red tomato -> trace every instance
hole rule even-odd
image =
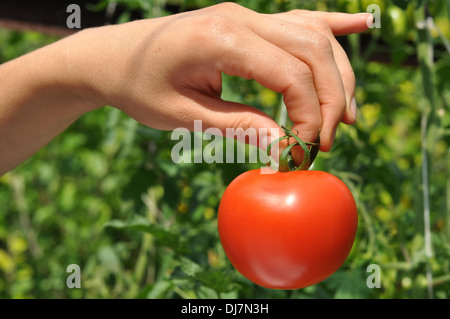
[[[239,176],[229,185],[224,193],[219,206],[218,219],[219,236],[225,252],[233,266],[246,278],[261,286],[274,289],[297,289],[316,284],[333,274],[345,261],[352,247],[356,234],[358,218],[355,201],[350,191],[342,181],[333,175],[322,171],[309,170],[264,174],[259,169],[246,172]]]

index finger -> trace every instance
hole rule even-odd
[[[281,20],[321,33],[328,38],[333,50],[334,59],[341,76],[344,88],[346,101],[346,105],[345,109],[332,104],[326,104],[322,105],[322,113],[323,123],[321,135],[324,144],[321,149],[324,150],[329,150],[333,141],[336,128],[340,121],[349,124],[353,124],[356,120],[352,104],[355,90],[355,76],[351,65],[346,53],[336,39],[334,34],[343,34],[363,31],[367,28],[368,18],[372,15],[368,13],[355,14],[320,12],[314,12],[302,10],[296,10],[286,13],[276,14],[275,17]]]
[[[360,33],[365,31],[369,28],[372,15],[371,13],[365,13],[367,12],[353,14],[337,12],[309,11],[307,10],[293,10],[301,15],[307,16],[311,18],[315,18],[323,20],[327,23],[335,36],[345,35],[353,33]],[[286,13],[280,13],[279,15],[283,15]]]

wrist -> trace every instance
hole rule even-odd
[[[97,107],[81,85],[75,85],[68,72],[68,66],[61,51],[56,43],[37,50],[6,63],[0,66],[0,78],[5,80],[0,87],[0,137],[0,153],[9,155],[0,157],[0,175],[14,167],[28,158],[64,130],[83,114]]]
[[[74,116],[78,117],[85,113],[96,109],[105,105],[97,89],[98,84],[94,81],[90,81],[90,72],[94,71],[92,67],[87,65],[93,62],[89,58],[79,54],[77,40],[72,40],[80,35],[77,34],[56,42],[51,45],[41,49],[49,52],[42,52],[42,58],[46,63],[46,67],[42,72],[47,75],[49,81],[42,81],[42,85],[47,87],[55,93],[58,89],[61,97],[65,100],[62,103],[71,107],[70,111]]]
[[[152,40],[155,29],[165,20],[161,18],[136,21],[118,25],[112,25],[86,29],[62,40],[55,44],[60,52],[63,67],[67,75],[62,79],[75,95],[88,102],[88,108],[93,109],[107,105],[120,108],[133,103],[142,92],[141,87],[134,83],[145,81],[150,74],[151,68],[149,61],[148,43]],[[142,68],[146,68],[149,72],[143,72]]]

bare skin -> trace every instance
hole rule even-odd
[[[290,117],[303,140],[313,142],[320,128],[321,151],[329,151],[333,143],[335,131],[339,123],[353,124],[356,120],[356,105],[354,101],[355,77],[347,56],[336,40],[334,36],[365,31],[369,14],[353,14],[314,12],[298,10],[270,15],[260,14],[232,3],[226,3],[199,10],[161,18],[142,20],[118,25],[87,29],[11,61],[0,65],[0,97],[0,176],[12,169],[31,156],[84,114],[95,109],[108,105],[118,108],[141,123],[156,129],[172,130],[178,127],[193,129],[194,120],[202,120],[203,128],[216,127],[225,132],[226,128],[278,128],[279,136],[283,134],[276,122],[264,113],[250,106],[221,100],[222,73],[254,80],[271,90],[282,93]]]

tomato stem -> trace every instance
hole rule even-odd
[[[290,130],[281,125],[281,127],[286,135],[281,137],[270,144],[267,148],[267,153],[270,157],[270,151],[274,144],[278,143],[285,139],[289,139],[291,136],[295,139],[294,143],[288,145],[282,152],[280,156],[279,165],[278,171],[283,172],[295,171],[302,170],[308,170],[312,164],[318,153],[320,145],[320,135],[319,137],[320,129],[315,142],[313,143],[305,142],[299,138],[297,134],[295,134]],[[297,145],[301,146],[304,152],[304,157],[302,163],[297,167],[291,153],[292,148]]]

